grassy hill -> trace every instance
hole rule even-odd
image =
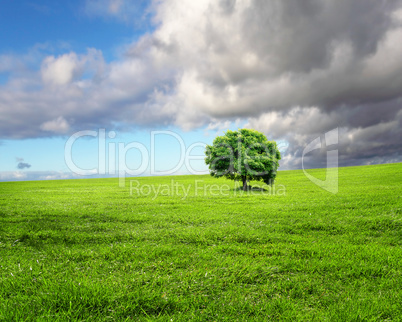
[[[81,320],[240,321],[289,319],[294,320],[337,320],[341,321],[378,320],[399,320],[402,315],[402,164],[339,168],[339,194],[333,195],[312,184],[301,171],[284,171],[279,173],[274,190],[257,189],[247,192],[239,191],[231,181],[203,176],[128,178],[126,188],[119,188],[117,179],[78,180],[0,183],[0,320]],[[325,170],[308,170],[313,176],[325,178]]]

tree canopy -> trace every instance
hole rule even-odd
[[[215,138],[212,145],[208,145],[205,152],[206,156],[205,161],[209,168],[211,176],[216,177],[225,177],[232,180],[238,180],[243,182],[243,190],[247,190],[247,181],[262,181],[268,184],[272,184],[275,180],[281,157],[276,142],[268,140],[264,134],[255,130],[245,129],[241,129],[237,131],[226,131],[224,135]]]

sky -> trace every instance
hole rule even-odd
[[[0,181],[80,178],[84,176],[99,177],[113,175],[124,166],[132,175],[206,173],[207,169],[202,160],[203,146],[228,129],[251,128],[262,132],[279,144],[282,155],[279,169],[300,169],[303,165],[312,168],[325,166],[326,145],[322,145],[315,153],[302,154],[311,141],[336,129],[338,134],[337,146],[340,166],[402,162],[402,0],[300,0],[296,1],[228,0],[83,0],[79,1],[21,0],[1,0],[0,5]],[[200,157],[188,162],[192,155]]]

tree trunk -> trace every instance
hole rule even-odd
[[[242,176],[243,186],[243,191],[247,191],[247,181],[246,176]]]

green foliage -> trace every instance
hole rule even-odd
[[[302,171],[281,171],[271,192],[253,190],[245,192],[236,189],[236,182],[203,176],[157,177],[127,178],[126,188],[118,188],[118,179],[77,180],[0,183],[0,321],[400,321],[402,314],[402,176],[402,163],[385,165],[339,168],[339,194],[333,195],[316,186],[306,178]],[[175,182],[191,188],[185,199],[182,194],[155,195],[155,190],[144,189],[144,194],[130,194],[130,182],[133,178],[155,188]],[[215,186],[231,186],[226,195],[216,194]],[[325,170],[315,169],[308,172],[316,177],[325,175]],[[280,185],[286,187],[286,193],[276,194]]]
[[[281,157],[275,141],[268,141],[265,135],[255,130],[245,129],[241,129],[237,131],[228,131],[222,136],[216,137],[212,146],[208,145],[205,152],[206,154],[205,162],[209,167],[211,176],[216,177],[225,177],[232,180],[253,181],[262,181],[268,184],[273,184],[276,177],[277,171]]]

